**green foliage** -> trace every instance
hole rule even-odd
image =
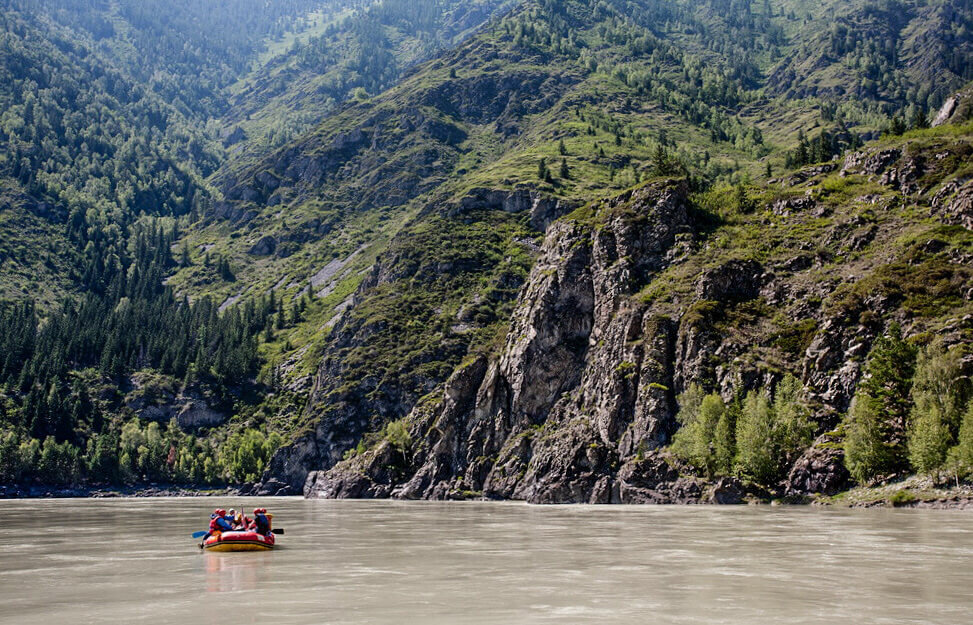
[[[770,485],[778,481],[801,452],[810,444],[813,433],[810,411],[804,401],[801,383],[789,374],[778,384],[772,403],[766,390],[749,392],[743,400],[735,400],[726,406],[718,394],[704,395],[699,385],[692,385],[678,399],[680,407],[677,419],[682,426],[674,437],[671,449],[676,454],[710,476],[742,475],[759,483]]]
[[[945,462],[950,440],[949,428],[944,421],[938,406],[920,396],[917,400],[910,429],[908,445],[910,465],[918,472],[929,472],[940,467]]]
[[[845,456],[845,464],[853,478],[860,483],[866,483],[874,477],[892,471],[895,465],[895,458],[892,450],[886,440],[886,424],[883,418],[882,402],[870,396],[860,386],[852,404],[848,419],[844,446]]]
[[[877,401],[884,423],[885,439],[890,446],[892,454],[889,460],[900,469],[903,465],[906,458],[905,447],[905,436],[910,408],[910,393],[915,367],[917,349],[902,339],[900,326],[893,323],[885,334],[876,341],[868,357],[864,378],[857,389]]]
[[[403,457],[407,455],[412,446],[412,438],[405,420],[396,420],[386,424],[382,433],[383,438],[389,442]]]
[[[275,432],[266,437],[260,430],[248,430],[244,432],[231,435],[222,446],[219,453],[219,462],[223,472],[230,482],[235,483],[253,482],[258,480],[262,474],[273,453],[282,443],[281,437]]]
[[[894,507],[906,506],[914,503],[918,501],[918,497],[914,493],[907,489],[903,489],[895,492],[889,499],[889,503]]]
[[[959,438],[964,407],[969,394],[969,381],[962,371],[962,358],[960,345],[947,350],[937,341],[919,351],[911,391],[912,409],[910,415],[910,425],[908,446],[910,463],[917,472],[929,472],[941,468],[946,461],[949,448]]]
[[[715,474],[717,467],[715,448],[715,435],[721,417],[725,411],[725,406],[719,395],[715,394],[704,395],[701,387],[693,383],[678,399],[680,410],[676,417],[681,427],[673,439],[672,448],[673,452],[709,475]]]
[[[737,447],[737,427],[742,411],[742,403],[737,399],[726,406],[720,415],[714,433],[714,467],[717,474],[726,475],[732,474]]]
[[[957,443],[948,453],[948,461],[950,468],[960,475],[966,477],[973,475],[973,402],[970,403],[962,417]]]
[[[773,420],[773,444],[779,467],[789,467],[812,441],[814,433],[814,425],[811,419],[811,412],[803,395],[803,386],[797,378],[788,373],[776,387],[772,406]]]
[[[777,474],[778,466],[774,451],[774,420],[769,399],[766,394],[750,391],[745,398],[736,430],[736,438],[737,452],[735,460],[735,468],[741,474],[752,478],[761,483],[771,483]]]

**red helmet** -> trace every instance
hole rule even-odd
[[[259,514],[266,513],[266,509],[264,508],[258,508],[254,509],[254,515]]]
[[[222,517],[225,516],[226,512],[225,509],[217,509],[215,512],[217,515],[218,516]]]

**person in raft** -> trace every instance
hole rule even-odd
[[[272,531],[270,518],[268,517],[266,508],[256,508],[253,512],[254,516],[253,529],[261,535],[269,535]]]
[[[226,517],[226,511],[223,509],[216,509],[211,517],[208,533],[201,539],[200,548],[210,536],[227,531],[231,531],[233,528],[231,523]]]

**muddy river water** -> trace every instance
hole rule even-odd
[[[297,498],[0,500],[0,622],[20,625],[110,623],[149,624],[553,624],[621,623],[644,624],[973,624],[973,513],[966,511],[906,510],[829,510],[800,507],[716,507],[530,506],[516,503],[309,501]],[[201,553],[190,534],[205,527],[213,507],[251,509],[266,506],[284,531],[276,551],[261,553]]]

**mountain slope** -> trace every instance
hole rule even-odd
[[[447,232],[467,219],[467,209],[517,212],[540,233],[556,217],[581,203],[603,197],[650,176],[689,172],[692,187],[700,180],[738,180],[780,167],[787,151],[815,126],[833,133],[820,136],[840,138],[815,151],[811,161],[829,157],[869,137],[888,121],[882,110],[898,111],[903,102],[879,92],[871,99],[832,93],[827,100],[793,99],[795,94],[773,92],[774,57],[796,45],[786,39],[796,19],[776,9],[757,27],[758,18],[743,7],[721,12],[690,9],[689,5],[638,3],[616,13],[613,3],[542,2],[529,3],[465,45],[422,68],[397,87],[371,101],[354,105],[312,134],[268,160],[258,169],[228,179],[227,196],[240,213],[259,221],[272,205],[275,216],[285,216],[324,187],[328,203],[343,207],[350,222],[379,208],[406,216],[403,223],[418,224],[434,217]],[[463,356],[460,352],[445,361],[440,374],[417,383],[405,370],[362,384],[358,369],[338,366],[349,345],[368,354],[382,369],[396,351],[439,337],[434,329],[400,343],[373,343],[373,328],[346,320],[337,323],[323,347],[321,366],[303,418],[314,428],[276,456],[266,477],[299,491],[309,470],[328,467],[360,437],[406,415],[412,403]],[[374,274],[386,280],[364,282],[350,305],[367,309],[374,289],[393,289],[403,301],[418,282],[394,255],[379,259]],[[406,121],[416,108],[441,131],[432,133]],[[452,306],[441,306],[429,328],[452,325]],[[463,293],[465,311],[483,301],[483,287]],[[435,266],[443,251],[421,247],[427,266]],[[409,247],[409,228],[400,233],[398,247]],[[403,214],[395,206],[409,200],[411,208]],[[541,175],[541,157],[548,163],[548,175]],[[721,58],[721,48],[741,53]],[[653,30],[668,20],[667,32]],[[389,111],[410,111],[396,119]],[[385,309],[397,309],[382,295]],[[403,169],[402,154],[413,155]],[[773,35],[776,23],[785,35]]]
[[[473,445],[484,457],[427,466],[438,478],[408,491],[409,496],[443,496],[442,480],[475,465],[474,489],[543,501],[582,496],[590,484],[543,490],[546,475],[575,471],[582,429],[556,453],[518,443],[529,456],[551,460],[524,481],[494,474],[490,487],[484,481],[511,430],[578,416],[548,396],[562,388],[593,388],[583,403],[602,405],[614,367],[629,376],[647,349],[620,363],[580,347],[593,328],[611,329],[599,315],[644,286],[653,303],[664,291],[655,272],[683,289],[657,313],[717,323],[721,307],[701,302],[689,315],[682,307],[693,279],[729,249],[740,262],[725,271],[743,279],[772,252],[743,223],[770,199],[761,181],[844,154],[883,132],[927,125],[926,113],[969,77],[969,2],[880,2],[583,0],[325,2],[236,0],[222,5],[180,2],[170,21],[159,3],[5,3],[4,103],[1,225],[13,231],[0,239],[0,289],[15,302],[0,304],[5,350],[0,376],[6,476],[44,462],[44,475],[58,475],[56,457],[75,467],[63,475],[251,482],[262,472],[282,433],[290,444],[273,458],[263,492],[300,491],[312,472],[326,491],[323,471],[387,438],[401,454],[422,438],[413,409],[427,409],[453,371],[482,387],[475,368],[495,361],[510,342],[503,379],[521,378],[515,395],[529,406]],[[759,413],[762,399],[746,400],[746,390],[794,385],[774,374],[736,382],[711,372],[724,354],[701,339],[698,363],[661,386],[693,393],[696,385],[741,397],[724,414]],[[545,302],[559,297],[542,278],[564,274],[587,286],[562,303],[581,315],[549,337],[564,371],[526,366],[550,345],[508,335],[534,313],[556,322]],[[598,435],[619,459],[668,441],[676,426],[663,410],[650,419],[609,417]],[[943,289],[916,296],[908,308],[946,314],[955,275],[937,266],[928,276]],[[839,388],[825,385],[818,423],[838,421],[856,384],[850,372]],[[906,159],[883,184],[911,198],[924,164]],[[819,328],[809,320],[778,329],[774,340],[793,352]],[[802,222],[793,238],[813,247],[820,236],[844,237]],[[576,264],[561,268],[540,246],[560,240]],[[794,313],[783,300],[739,313],[748,318]],[[606,258],[591,257],[593,230],[617,238]],[[757,371],[797,370],[796,363],[770,351]],[[666,231],[641,232],[658,204],[670,212]],[[695,249],[716,229],[728,238],[705,259]],[[651,385],[643,402],[687,404]],[[844,212],[841,179],[820,184]],[[413,465],[389,462],[400,473],[385,481],[400,487]],[[836,267],[855,266],[845,252],[821,256]],[[725,448],[718,471],[706,459],[703,473],[729,475]],[[514,306],[523,284],[539,299]],[[890,233],[916,225],[903,217],[886,225]],[[947,213],[962,222],[963,204],[948,203]],[[105,462],[79,461],[81,445]],[[550,273],[527,279],[538,258]],[[595,473],[617,477],[611,459]],[[155,429],[175,415],[175,430]],[[632,199],[608,200],[635,187]]]
[[[504,347],[466,361],[440,392],[422,401],[402,423],[409,436],[379,438],[330,470],[312,473],[305,488],[308,496],[438,498],[479,496],[522,499],[539,503],[677,502],[740,497],[739,487],[723,482],[714,490],[663,449],[680,426],[675,417],[692,383],[717,392],[727,404],[751,390],[780,388],[785,373],[801,380],[815,435],[834,429],[842,421],[864,371],[862,358],[895,321],[916,344],[959,349],[970,365],[973,259],[973,216],[968,199],[973,127],[967,125],[916,134],[850,154],[844,160],[801,171],[749,192],[747,208],[733,206],[733,190],[692,196],[681,181],[658,181],[570,214],[548,230],[540,256],[518,298]],[[848,481],[830,433],[805,453],[824,462],[814,465],[794,452],[762,485],[793,494],[837,491]],[[721,217],[705,212],[714,204],[725,207]]]

